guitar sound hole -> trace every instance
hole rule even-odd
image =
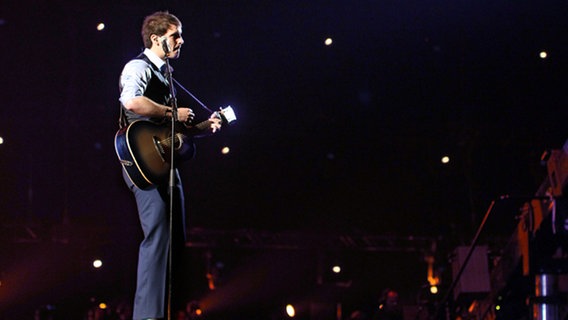
[[[174,140],[174,142],[175,150],[179,150],[183,145],[183,141],[180,134],[176,134]]]

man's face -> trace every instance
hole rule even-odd
[[[170,27],[164,36],[169,47],[171,51],[166,56],[171,59],[175,59],[179,57],[181,47],[184,42],[182,35],[182,30],[181,26],[178,27],[174,25],[170,25]]]

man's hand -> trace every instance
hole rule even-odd
[[[209,119],[210,124],[209,129],[211,133],[216,133],[214,132],[220,131],[221,127],[221,120],[217,114],[215,112]]]
[[[193,111],[189,108],[178,108],[178,121],[184,123],[189,123],[194,119],[195,115]]]

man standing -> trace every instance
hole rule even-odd
[[[142,119],[165,124],[171,122],[172,108],[169,104],[172,98],[166,74],[166,59],[178,59],[184,41],[182,37],[182,25],[178,18],[167,12],[155,12],[144,19],[141,32],[145,50],[138,56],[130,61],[124,66],[120,79],[121,124],[125,127],[136,120]],[[123,170],[125,182],[134,194],[144,238],[139,248],[136,291],[133,312],[133,320],[165,318],[166,308],[168,263],[170,231],[169,184],[153,184],[148,187],[140,188],[133,183],[127,173]],[[172,245],[173,251],[185,242],[185,225],[184,194],[179,174],[176,169],[173,203],[173,224]],[[190,125],[195,113],[188,107],[178,107],[177,112],[177,121],[186,125],[187,130],[213,133],[220,130],[221,122],[215,114],[210,117],[207,126],[198,129]]]

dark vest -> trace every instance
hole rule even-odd
[[[133,59],[143,60],[148,64],[152,71],[152,73],[147,88],[143,95],[157,103],[165,105],[169,105],[170,95],[170,90],[168,84],[158,68],[151,62],[147,56],[142,53]],[[137,114],[121,106],[123,113],[121,121],[121,125],[127,125],[135,120],[144,119],[150,120],[156,122],[162,122],[165,118],[148,118]]]

